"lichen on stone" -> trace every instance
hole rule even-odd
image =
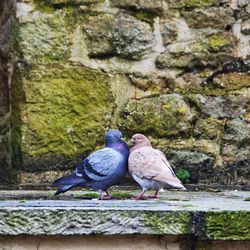
[[[188,234],[189,232],[189,225],[190,215],[188,212],[182,211],[180,212],[163,213],[159,212],[147,212],[144,217],[145,225],[148,226],[152,227],[153,231],[158,233],[159,234]]]
[[[23,87],[25,95],[25,102],[21,104],[22,142],[23,163],[27,168],[41,165],[43,167],[63,164],[67,165],[74,158],[82,153],[86,153],[95,148],[99,143],[103,144],[103,138],[106,127],[110,125],[110,115],[112,114],[114,106],[112,103],[113,98],[110,92],[110,78],[107,74],[81,67],[54,63],[35,67],[30,71],[29,78],[24,78]]]
[[[162,95],[155,97],[147,98],[139,100],[131,100],[126,107],[124,113],[124,118],[126,122],[123,126],[127,129],[134,132],[141,132],[154,134],[162,136],[166,136],[177,135],[180,133],[187,133],[190,128],[190,123],[195,115],[191,111],[189,106],[185,102],[182,96],[178,94],[170,94],[168,95]]]
[[[215,213],[209,212],[206,215],[206,233],[210,240],[217,240],[219,239],[222,240],[232,239],[230,240],[249,240],[250,236],[250,214],[247,212],[231,212],[225,211],[223,212],[219,212]]]

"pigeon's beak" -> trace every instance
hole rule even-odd
[[[134,146],[135,144],[135,142],[133,138],[128,142],[129,147],[130,146]]]

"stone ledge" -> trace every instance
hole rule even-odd
[[[131,234],[154,235],[186,235],[193,236],[199,240],[250,240],[250,210],[249,201],[245,201],[246,197],[250,197],[250,192],[223,192],[219,193],[199,192],[181,192],[173,191],[171,192],[164,192],[159,200],[136,201],[132,200],[115,200],[109,201],[87,200],[77,200],[69,197],[65,200],[2,200],[0,203],[0,235],[19,235],[23,234],[32,235],[88,235],[92,234],[109,235],[127,235]],[[72,191],[70,195],[77,193]]]

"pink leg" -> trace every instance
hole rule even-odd
[[[142,192],[132,198],[135,200],[146,200],[147,198],[148,197],[144,196],[144,193],[148,190],[143,189]]]
[[[155,194],[153,195],[146,196],[148,197],[146,198],[153,199],[158,198],[158,194],[159,190],[156,190]]]
[[[99,191],[101,192],[101,196],[100,196],[99,200],[109,200],[113,197],[110,195],[109,195],[107,191]]]

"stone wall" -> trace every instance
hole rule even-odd
[[[250,5],[247,0],[222,0],[218,1],[210,0],[159,0],[155,1],[143,0],[122,1],[110,0],[22,0],[17,2],[17,17],[19,21],[19,29],[17,35],[19,58],[12,96],[13,100],[13,127],[14,151],[22,155],[16,159],[21,159],[21,184],[30,184],[48,182],[72,168],[79,159],[93,150],[102,146],[105,130],[112,127],[119,127],[128,139],[134,132],[140,132],[150,136],[155,146],[165,152],[176,171],[186,169],[192,175],[188,178],[191,183],[238,184],[249,184],[250,115],[249,97],[250,77],[249,73],[250,35],[249,21]]]
[[[15,38],[12,31],[16,30],[15,29],[15,0],[2,0],[0,3],[0,182],[16,182],[15,172],[12,168],[12,164],[11,164],[13,153],[12,155],[11,138],[11,85],[13,69],[13,59],[15,47]]]

